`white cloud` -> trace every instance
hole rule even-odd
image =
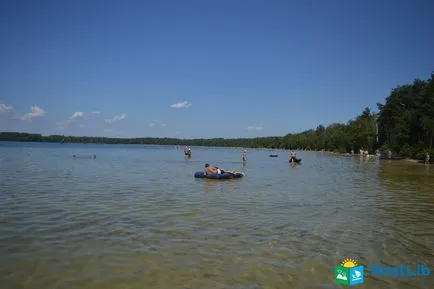
[[[37,106],[30,106],[31,112],[27,113],[20,117],[21,120],[29,120],[29,121],[33,118],[38,117],[42,117],[46,115],[46,112],[41,108]]]
[[[149,127],[151,127],[155,126],[155,123],[154,122],[150,122],[149,125]]]
[[[126,118],[126,114],[121,114],[123,115],[118,115],[110,119],[105,119],[104,122],[107,123],[114,123],[122,120]]]
[[[79,127],[81,128],[85,128],[89,126],[85,124],[84,124],[80,124]]]
[[[87,121],[93,119],[93,117],[98,117],[96,116],[100,115],[100,111],[92,111],[92,112],[88,114],[88,115],[84,117],[84,120]]]
[[[84,113],[82,112],[76,112],[72,114],[73,115],[69,117],[68,120],[64,121],[56,122],[56,126],[57,125],[59,129],[63,129],[67,127],[70,123],[74,122],[77,118],[81,117],[84,118]]]
[[[172,108],[187,108],[191,106],[192,104],[187,101],[182,101],[184,102],[179,102],[171,105]]]
[[[161,127],[163,127],[163,128],[167,126],[167,124],[163,123],[162,122]]]
[[[257,125],[259,126],[249,126],[247,129],[247,130],[252,131],[259,131],[264,129],[265,128],[261,125]]]
[[[14,108],[12,106],[8,106],[7,104],[0,103],[0,114],[5,114],[11,112]]]
[[[69,119],[72,121],[77,118],[80,117],[84,117],[84,113],[82,112],[75,112]]]

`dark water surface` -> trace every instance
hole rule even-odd
[[[422,263],[434,271],[434,167],[403,161],[364,161],[357,158],[332,156],[319,153],[299,152],[303,164],[294,167],[289,164],[287,154],[281,151],[249,150],[249,162],[242,166],[240,149],[194,148],[192,160],[184,160],[182,151],[173,147],[23,143],[0,143],[0,285],[6,289],[134,288],[229,288],[233,289],[262,288],[341,288],[334,282],[334,266],[349,257],[366,266],[375,263],[391,266]],[[434,288],[433,273],[428,277],[371,277],[365,269],[365,283],[356,288]],[[217,181],[192,178],[194,172],[202,169],[204,161],[227,168],[244,171],[247,177],[235,180]],[[73,153],[81,156],[98,155],[95,160],[88,158],[72,158]],[[278,158],[268,158],[269,153],[278,153]]]

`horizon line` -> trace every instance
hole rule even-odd
[[[0,135],[3,134],[22,134],[35,135],[39,135],[43,137],[51,137],[56,136],[60,137],[89,138],[98,138],[121,139],[143,139],[147,138],[152,139],[162,139],[185,140],[207,140],[222,139],[226,140],[239,139],[246,139],[269,138],[279,138],[284,137],[288,135],[292,135],[301,134],[315,129],[310,129],[302,132],[296,133],[290,133],[283,135],[266,136],[250,137],[228,138],[221,137],[199,138],[188,138],[166,137],[154,137],[150,136],[132,137],[120,137],[98,136],[94,136],[74,135],[52,134],[47,134],[45,135],[41,133],[24,132],[14,131],[0,131]]]

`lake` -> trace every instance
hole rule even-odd
[[[287,152],[248,149],[248,161],[244,166],[241,161],[241,148],[192,148],[193,158],[184,160],[183,150],[170,146],[68,144],[0,142],[0,282],[3,288],[55,289],[88,288],[98,289],[157,288],[201,289],[208,288],[252,289],[261,288],[342,288],[335,281],[335,268],[344,258],[355,258],[356,262],[365,266],[365,282],[356,288],[434,288],[433,271],[429,277],[369,277],[369,264],[389,266],[424,264],[434,271],[434,167],[405,161],[362,160],[358,157],[344,157],[312,152],[298,152],[297,157],[302,158],[302,165],[289,165]],[[194,179],[194,173],[203,169],[204,162],[246,173],[245,178],[230,180]],[[278,154],[278,158],[269,158],[270,153]],[[95,153],[96,159],[87,158]]]

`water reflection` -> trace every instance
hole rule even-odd
[[[389,185],[393,188],[394,186],[399,187],[406,186],[410,185],[412,189],[419,189],[432,188],[433,183],[431,179],[433,176],[430,170],[430,165],[421,164],[407,161],[391,161],[389,160],[382,163],[379,173],[384,182]]]
[[[78,148],[63,146],[63,150],[32,150],[29,158],[27,148],[21,154],[8,147],[0,151],[0,158],[6,165],[0,166],[0,190],[3,194],[0,210],[0,251],[0,276],[4,288],[141,288],[209,288],[242,289],[252,288],[295,289],[337,288],[333,278],[333,267],[346,257],[355,257],[364,265],[375,264],[424,263],[434,270],[433,175],[428,166],[397,161],[362,160],[352,157],[342,157],[303,152],[303,165],[289,163],[287,158],[270,158],[267,151],[249,152],[249,164],[241,163],[239,152],[235,150],[213,149],[196,149],[194,160],[184,161],[178,150],[122,149],[112,146],[97,146],[98,161],[73,161],[69,156]],[[356,288],[432,288],[432,279],[367,278],[365,283]],[[192,174],[202,170],[204,161],[247,173],[244,178],[232,180],[195,179]]]
[[[300,167],[301,166],[303,165],[301,163],[289,162],[289,166],[291,169]]]
[[[426,264],[432,269],[434,269],[434,256],[432,248],[434,241],[434,198],[432,194],[434,187],[433,176],[428,169],[423,165],[406,161],[389,161],[383,161],[379,169],[380,182],[384,189],[381,195],[376,196],[377,201],[376,206],[382,221],[383,241],[381,252],[377,252],[384,256],[383,260],[387,260],[392,263],[419,263]]]
[[[243,172],[246,176],[247,172],[247,163],[243,163],[241,170],[241,172]]]
[[[214,191],[219,181],[220,180],[207,179],[203,179],[203,182],[204,188],[207,192]]]

